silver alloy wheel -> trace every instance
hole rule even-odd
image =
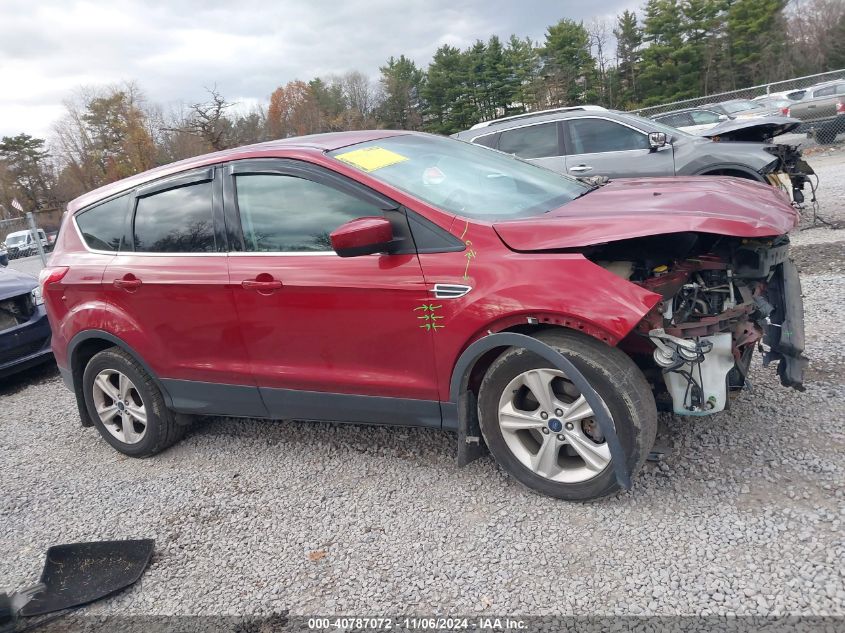
[[[521,373],[510,381],[500,397],[498,419],[503,437],[509,449],[522,464],[536,474],[550,480],[563,483],[579,483],[594,478],[609,465],[611,458],[609,448],[599,429],[590,406],[574,385],[560,371],[551,369],[535,369]]]
[[[146,432],[147,424],[146,409],[140,394],[135,386],[127,376],[116,370],[107,369],[100,372],[96,377],[93,384],[93,398],[95,407],[101,421],[106,429],[116,438],[120,441],[127,444],[135,444],[142,440]]]

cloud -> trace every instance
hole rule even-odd
[[[61,104],[78,86],[110,84],[134,79],[152,101],[167,107],[175,103],[201,101],[206,97],[204,86],[216,85],[229,100],[251,103],[264,102],[275,87],[295,78],[306,79],[356,69],[374,77],[388,57],[404,54],[425,68],[437,47],[446,44],[462,47],[495,34],[506,39],[511,33],[541,40],[547,26],[564,17],[589,21],[596,13],[609,18],[632,4],[630,0],[607,0],[589,5],[578,0],[513,2],[506,0],[345,0],[341,2],[293,0],[269,3],[264,0],[175,0],[157,3],[139,0],[112,0],[105,2],[66,0],[0,0],[0,136],[25,132],[45,137],[61,111]]]

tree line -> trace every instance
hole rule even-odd
[[[513,35],[504,41],[495,35],[462,49],[448,45],[440,46],[425,69],[404,55],[387,59],[375,80],[358,71],[325,77],[290,81],[271,90],[266,103],[249,109],[227,100],[215,86],[207,88],[208,99],[168,110],[148,101],[138,83],[81,89],[65,103],[65,113],[49,141],[24,134],[0,139],[0,219],[17,215],[10,203],[15,197],[29,210],[53,207],[94,188],[152,167],[207,152],[278,138],[312,133],[373,128],[397,128],[450,134],[484,120],[544,108],[591,103],[624,110],[683,99],[845,67],[845,4],[840,0],[647,0],[641,12],[625,11],[613,21],[594,20],[586,23],[564,18],[547,28],[543,42]]]

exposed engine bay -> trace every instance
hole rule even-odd
[[[765,174],[769,184],[785,190],[790,196],[792,203],[803,209],[808,201],[812,205],[817,205],[816,191],[818,184],[818,179],[812,167],[803,158],[799,146],[783,144],[772,144],[765,147],[766,151],[776,156],[778,160],[771,165],[772,169]],[[809,198],[805,193],[805,184],[810,185]],[[787,182],[781,180],[781,175],[789,181]]]
[[[6,299],[0,300],[0,330],[8,329],[27,322],[32,315],[34,308],[30,294],[26,293]]]
[[[590,247],[582,252],[586,257],[610,271],[663,297],[619,346],[633,357],[652,383],[659,408],[684,415],[707,415],[729,408],[731,397],[747,386],[747,375],[754,349],[759,348],[763,353],[764,366],[776,361],[782,385],[803,390],[803,372],[808,360],[803,357],[804,341],[803,305],[797,270],[788,256],[789,237],[750,239],[689,232],[638,238]]]

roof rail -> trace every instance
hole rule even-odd
[[[607,111],[604,107],[592,105],[585,105],[581,106],[563,107],[519,114],[491,120],[478,123],[472,126],[470,130],[486,127],[500,122],[546,115],[554,113],[573,111]]]

